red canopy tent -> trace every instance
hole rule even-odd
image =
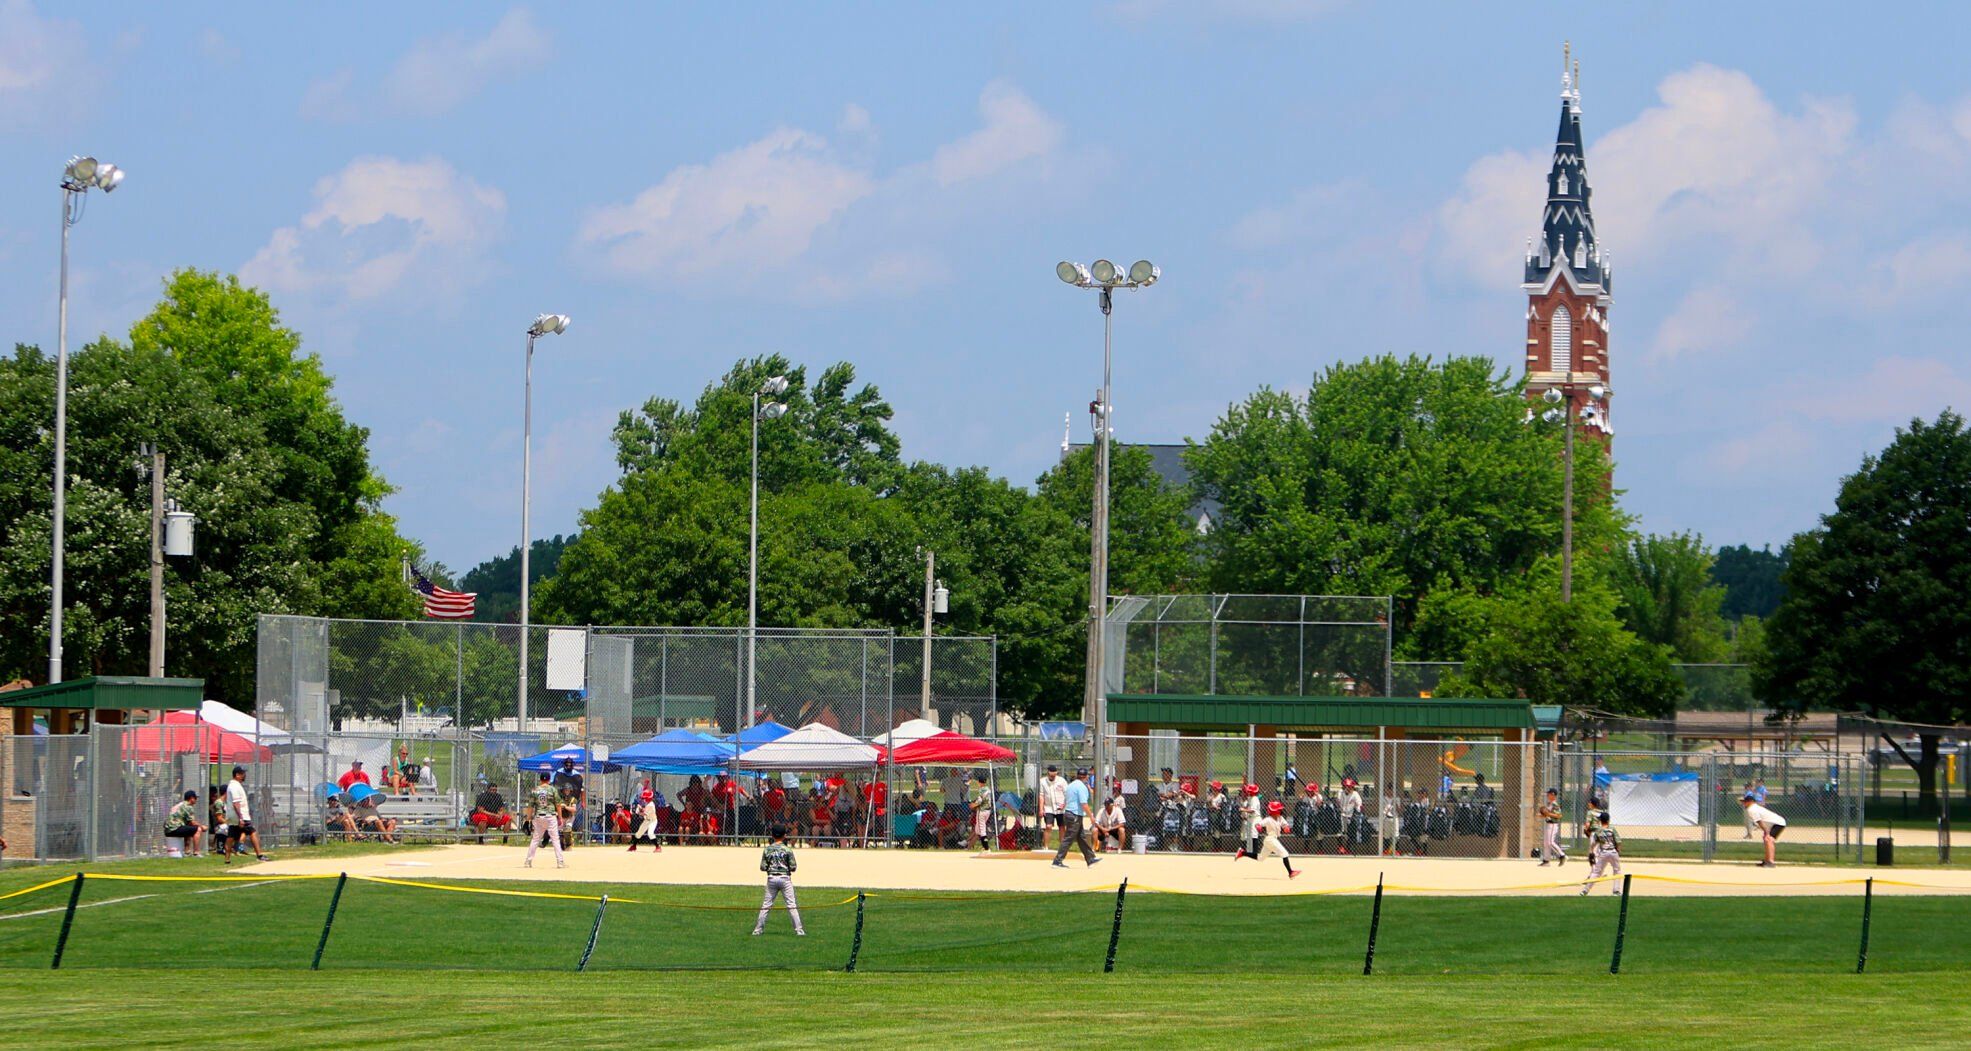
[[[122,759],[134,761],[161,761],[184,755],[197,755],[209,762],[267,762],[273,758],[272,750],[242,736],[222,729],[201,719],[193,711],[170,711],[158,721],[131,729],[123,734]]]
[[[1018,758],[1016,753],[1001,746],[953,731],[942,730],[932,723],[920,719],[908,721],[872,741],[878,750],[880,762],[888,762],[898,766],[951,766],[1011,762]]]

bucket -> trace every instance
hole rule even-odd
[[[166,856],[176,858],[183,857],[183,849],[179,840],[175,838],[168,838],[164,846]]]
[[[1146,834],[1133,834],[1131,841],[1133,852],[1139,855],[1144,855],[1148,852],[1150,837]]]

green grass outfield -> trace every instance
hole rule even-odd
[[[595,901],[469,893],[351,881],[345,890],[319,975],[308,972],[335,880],[241,883],[85,881],[60,972],[47,969],[70,889],[65,885],[0,902],[0,1002],[18,1006],[0,1021],[0,1046],[353,1046],[377,1036],[424,1045],[547,1039],[676,1046],[839,1046],[844,1039],[988,1048],[1063,1041],[1096,1046],[1186,1037],[1200,1046],[1684,1046],[1702,1036],[1740,1046],[1824,1046],[1893,1033],[1897,1046],[1960,1046],[1971,1027],[1971,897],[1885,895],[1875,899],[1868,975],[1854,975],[1862,902],[1855,897],[1652,898],[1641,883],[1631,901],[1621,977],[1608,975],[1618,903],[1614,895],[1493,898],[1389,897],[1384,900],[1374,978],[1360,976],[1371,903],[1367,896],[1219,897],[1130,893],[1113,975],[1101,974],[1116,900],[1113,894],[876,893],[866,898],[858,974],[842,974],[854,935],[853,891],[803,887],[809,937],[793,938],[785,915],[775,915],[766,937],[750,937],[756,889],[575,883],[547,885],[558,893],[613,896],[588,973],[573,973],[597,916]],[[90,867],[111,874],[224,874],[220,866],[153,860]],[[0,872],[0,894],[63,875],[43,865]],[[544,885],[487,881],[454,886],[540,892]]]
[[[1805,983],[1729,974],[1600,977],[1564,982],[1538,976],[1329,978],[1253,969],[1222,975],[1041,976],[997,973],[946,976],[705,973],[544,975],[453,972],[411,980],[401,972],[354,971],[329,979],[304,973],[254,970],[121,971],[77,975],[0,972],[0,998],[12,1007],[0,1029],[0,1047],[139,1047],[163,1048],[546,1047],[1004,1048],[1011,1047],[1465,1048],[1654,1047],[1792,1048],[1866,1045],[1923,1048],[1961,1047],[1971,1023],[1971,980],[1962,974],[1843,977]]]

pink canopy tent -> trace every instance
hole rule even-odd
[[[957,766],[1015,761],[1018,755],[1007,748],[953,731],[943,730],[927,720],[915,719],[901,724],[889,732],[871,740],[878,750],[880,760],[899,766]]]
[[[123,734],[122,759],[134,761],[163,761],[183,755],[197,755],[209,762],[267,762],[273,758],[272,750],[238,734],[223,730],[190,711],[170,711],[158,721],[131,729]]]

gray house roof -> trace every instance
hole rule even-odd
[[[1173,488],[1188,488],[1191,484],[1191,476],[1183,458],[1187,446],[1179,444],[1124,443],[1117,442],[1117,448],[1136,448],[1148,451],[1154,468],[1162,479]],[[1221,516],[1221,503],[1215,499],[1205,498],[1193,503],[1186,513],[1195,524],[1207,516],[1210,524],[1207,529],[1216,526]],[[1090,448],[1089,443],[1069,443],[1063,451],[1063,459],[1068,453]]]

